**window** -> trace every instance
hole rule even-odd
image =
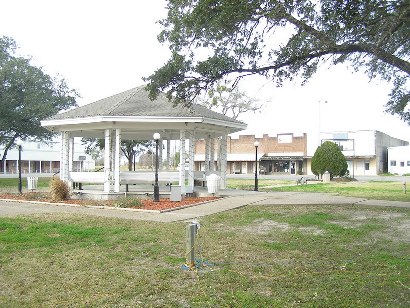
[[[397,161],[394,160],[390,161],[390,166],[396,166],[396,162]]]
[[[410,161],[407,161],[407,166],[410,166]]]
[[[371,165],[367,162],[366,164],[365,162],[365,170],[368,171],[370,166]]]
[[[401,162],[400,163],[400,167],[404,167],[404,161],[403,161]]]

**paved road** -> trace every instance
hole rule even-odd
[[[344,197],[331,194],[319,193],[279,192],[272,193],[235,191],[230,191],[230,196],[219,200],[177,210],[161,213],[140,211],[125,209],[118,209],[78,206],[59,204],[47,204],[41,203],[0,201],[0,217],[13,217],[23,215],[69,213],[83,215],[87,215],[149,221],[166,222],[181,221],[190,220],[228,210],[231,210],[252,204],[263,205],[278,205],[335,204],[333,205],[353,204],[357,205],[410,208],[410,202],[387,201],[377,200],[368,200],[360,198]]]

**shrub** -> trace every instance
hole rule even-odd
[[[69,185],[60,179],[56,178],[50,181],[50,187],[51,199],[55,201],[61,201],[69,199],[70,193]]]
[[[331,179],[335,176],[343,176],[346,174],[348,166],[345,157],[338,146],[335,142],[325,141],[322,145],[318,147],[312,159],[311,168],[312,172],[317,176],[322,175],[327,171],[330,173]]]
[[[123,208],[138,207],[142,206],[141,200],[138,198],[123,197],[116,200],[115,201],[114,206],[116,207]]]

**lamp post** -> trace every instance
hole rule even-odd
[[[255,182],[254,191],[258,191],[258,152],[259,142],[257,141],[254,142],[255,150]]]
[[[23,143],[20,139],[16,141],[16,143],[18,147],[18,153],[19,151],[18,158],[18,190],[19,194],[22,194],[22,184],[21,167],[21,159],[22,143]]]
[[[156,145],[156,154],[155,159],[156,157],[155,164],[155,173],[154,192],[154,202],[158,202],[160,201],[159,196],[158,176],[158,170],[159,166],[158,157],[158,150],[160,135],[159,133],[154,133],[153,137],[155,141]]]
[[[136,147],[138,146],[134,146],[133,149],[133,171],[137,170],[136,169],[136,153],[138,148]]]

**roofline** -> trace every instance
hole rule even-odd
[[[122,122],[127,123],[131,122],[140,123],[146,122],[147,123],[153,123],[157,122],[168,123],[201,123],[242,129],[246,129],[247,124],[238,121],[234,122],[208,118],[204,117],[168,117],[146,116],[132,116],[134,117],[126,116],[99,116],[97,117],[71,118],[66,119],[46,120],[41,121],[41,125],[46,127],[50,127],[69,125],[87,124],[109,122]]]

